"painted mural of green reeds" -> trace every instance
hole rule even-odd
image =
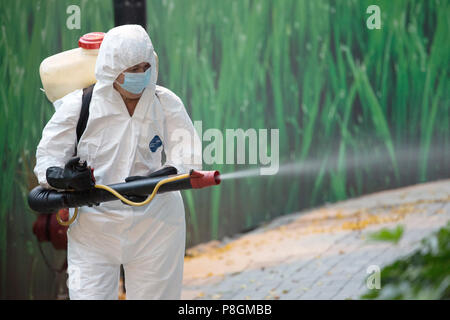
[[[276,128],[280,129],[280,162],[317,161],[319,170],[300,176],[255,178],[224,182],[221,186],[184,194],[188,217],[188,244],[231,235],[282,214],[378,190],[449,177],[449,55],[449,2],[436,0],[357,1],[307,0],[258,1],[244,0],[217,1],[199,0],[153,0],[147,2],[148,30],[160,59],[159,83],[173,90],[184,102],[193,120],[202,120],[203,129]],[[45,298],[55,296],[54,276],[43,264],[31,231],[34,216],[26,204],[27,193],[37,183],[32,172],[35,150],[43,127],[54,110],[40,90],[39,64],[45,57],[76,47],[79,36],[92,31],[106,31],[113,26],[112,1],[45,1],[7,0],[0,2],[0,160],[1,164],[0,241],[1,297]],[[381,8],[382,30],[368,30],[366,7],[375,3]],[[66,7],[75,3],[81,7],[81,30],[68,30]],[[345,166],[350,159],[368,154],[382,163],[374,167],[372,163],[353,168]],[[215,164],[204,167],[230,172],[246,166]]]
[[[37,184],[33,171],[35,150],[45,124],[51,116],[54,110],[51,104],[40,89],[42,85],[39,76],[39,65],[44,58],[62,51],[76,47],[80,36],[90,31],[103,31],[113,27],[113,18],[112,4],[108,1],[61,1],[57,0],[39,1],[17,1],[8,0],[0,2],[0,78],[2,82],[0,89],[0,161],[2,170],[0,177],[2,200],[0,204],[0,242],[1,298],[15,297],[28,298],[53,298],[56,294],[54,275],[44,264],[38,250],[32,231],[32,224],[35,219],[34,213],[27,207],[27,192]],[[66,27],[67,7],[72,4],[78,4],[81,9],[81,30],[70,30]],[[52,253],[49,246],[43,245],[51,261]]]
[[[282,162],[316,159],[323,164],[322,169],[308,177],[253,179],[226,182],[220,187],[190,196],[187,202],[195,216],[195,230],[210,231],[208,237],[216,238],[253,225],[270,217],[327,201],[334,201],[380,189],[399,186],[448,176],[449,126],[449,63],[449,38],[448,1],[233,1],[213,2],[200,1],[154,1],[149,7],[149,32],[161,57],[161,81],[184,99],[194,120],[203,120],[203,128],[280,128],[280,151]],[[369,30],[366,26],[366,7],[375,3],[381,8],[382,30]],[[346,169],[346,160],[368,154],[380,159],[381,165],[376,169],[370,164],[357,169]],[[228,165],[213,165],[209,167],[229,172],[236,169]],[[328,163],[336,163],[336,170],[328,170]],[[194,234],[196,241],[206,236]],[[431,162],[426,159],[437,155]]]

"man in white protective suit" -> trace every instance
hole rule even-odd
[[[191,169],[201,169],[201,156],[194,146],[200,140],[180,98],[168,89],[156,85],[157,77],[157,65],[152,43],[146,31],[139,25],[124,25],[112,29],[106,34],[100,47],[95,69],[96,83],[93,90],[86,128],[78,143],[76,141],[76,129],[82,102],[82,89],[70,93],[54,103],[56,112],[44,128],[42,138],[37,148],[35,173],[41,186],[60,188],[61,184],[81,191],[92,183],[70,171],[74,154],[93,168],[97,184],[123,183],[127,177],[146,176],[160,170],[167,173],[186,173]],[[126,294],[128,299],[179,299],[181,294],[185,243],[185,213],[181,195],[178,191],[158,194],[150,204],[141,207],[127,206],[119,200],[103,203],[98,206],[79,208],[78,217],[68,230],[68,245],[69,295],[71,299],[117,299],[121,263],[125,273]],[[58,167],[60,175],[49,177],[48,167]],[[189,139],[181,139],[175,132],[179,129],[190,134]],[[165,152],[166,162],[162,166],[162,152]]]

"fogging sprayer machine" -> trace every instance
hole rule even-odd
[[[29,193],[28,202],[31,209],[41,213],[53,213],[58,212],[56,216],[59,223],[64,226],[68,226],[76,219],[78,211],[78,207],[99,205],[101,203],[120,199],[123,202],[132,206],[143,206],[149,204],[153,199],[157,193],[161,193],[189,189],[197,189],[220,184],[220,175],[219,171],[200,171],[192,170],[188,173],[179,175],[151,177],[128,182],[109,185],[102,185],[96,184],[93,188],[83,191],[59,191],[50,189],[46,189],[40,186],[36,187]],[[63,221],[59,215],[59,210],[65,208],[76,208],[73,216],[67,221]],[[131,201],[126,197],[137,197],[135,196],[147,197],[144,201],[140,202]]]

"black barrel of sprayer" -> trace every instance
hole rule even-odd
[[[107,191],[97,188],[79,192],[59,192],[55,190],[47,189],[38,186],[29,193],[28,200],[29,205],[32,210],[43,213],[51,213],[63,208],[71,208],[94,205],[104,202],[118,200],[114,195]],[[114,184],[109,186],[121,194],[126,196],[131,195],[135,195],[146,196],[152,193],[156,185],[159,181],[167,178],[167,176],[162,177],[148,178],[125,183]],[[172,191],[191,189],[192,187],[189,177],[164,184],[159,188],[158,193],[162,193]]]

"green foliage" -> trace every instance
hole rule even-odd
[[[199,0],[183,1],[151,1],[148,8],[148,30],[161,60],[160,83],[174,90],[184,101],[193,119],[203,121],[203,130],[210,128],[280,128],[280,162],[317,161],[319,169],[299,177],[268,177],[226,182],[219,187],[191,194],[188,207],[196,207],[196,220],[197,239],[216,238],[259,223],[278,215],[325,202],[331,202],[373,191],[449,176],[449,98],[448,91],[449,68],[448,55],[449,20],[444,12],[448,12],[449,3],[436,1],[252,1],[244,0],[215,2]],[[379,4],[382,15],[382,30],[366,29],[366,8],[371,4]],[[230,165],[214,165],[206,167],[229,172],[242,168]],[[362,159],[359,166],[348,165],[353,159]]]
[[[225,182],[220,187],[185,194],[188,222],[188,245],[229,235],[279,215],[316,205],[387,188],[449,176],[449,45],[449,2],[435,0],[357,1],[316,0],[255,1],[247,0],[214,1],[204,0],[151,0],[147,4],[148,30],[160,59],[159,83],[171,89],[182,98],[193,120],[203,120],[203,129],[250,128],[280,128],[280,162],[313,160],[318,162],[320,169],[300,177],[271,177]],[[62,0],[31,1],[27,0],[1,0],[0,6],[0,136],[1,191],[0,214],[0,297],[43,297],[30,294],[53,279],[40,260],[30,231],[34,218],[26,203],[27,192],[36,184],[33,172],[35,150],[43,128],[54,110],[40,90],[39,64],[45,57],[76,47],[78,38],[88,32],[109,30],[113,25],[112,1]],[[366,29],[366,8],[371,4],[379,4],[382,14],[382,30]],[[81,9],[81,30],[66,29],[67,5],[78,4]],[[347,167],[348,159],[370,155],[371,161],[356,167]],[[227,172],[242,168],[229,165],[212,165],[216,169]],[[27,272],[30,264],[34,272]]]
[[[52,0],[44,1],[25,1],[5,0],[0,2],[0,79],[2,83],[0,90],[0,161],[2,172],[0,179],[0,185],[2,197],[0,204],[0,298],[14,297],[43,298],[53,298],[55,289],[54,275],[48,271],[42,261],[31,229],[35,216],[29,208],[26,201],[29,190],[37,184],[33,171],[36,147],[41,137],[42,129],[55,110],[40,89],[39,66],[42,60],[53,54],[76,47],[79,37],[90,31],[103,31],[113,27],[112,1],[87,1]],[[66,8],[72,4],[80,5],[81,11],[81,30],[67,30],[66,25]]]
[[[422,241],[421,247],[408,257],[399,260],[385,267],[381,271],[381,290],[372,290],[364,295],[362,299],[450,299],[450,222],[447,226],[441,229],[434,235]]]
[[[392,242],[396,244],[398,243],[398,242],[401,238],[403,234],[404,230],[403,226],[400,225],[393,229],[384,228],[376,232],[374,232],[368,235],[368,240],[375,241],[383,241]]]

